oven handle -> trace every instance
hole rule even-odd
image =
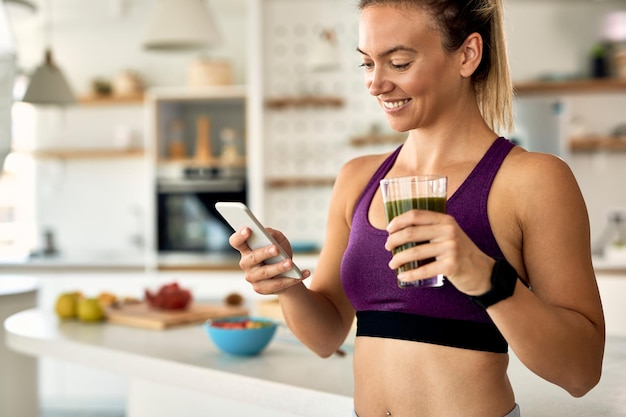
[[[160,193],[178,193],[201,192],[237,192],[245,190],[244,180],[240,179],[212,179],[207,181],[195,180],[191,181],[187,180],[183,180],[179,181],[175,180],[159,181],[157,184],[157,191]]]

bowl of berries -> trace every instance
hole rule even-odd
[[[205,330],[212,341],[220,350],[231,355],[244,356],[252,356],[260,354],[268,345],[275,335],[278,323],[273,320],[260,317],[243,316],[241,317],[235,317],[207,320],[204,324]]]

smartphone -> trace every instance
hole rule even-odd
[[[215,207],[220,214],[229,224],[236,231],[245,226],[249,228],[252,232],[247,242],[251,249],[255,249],[273,244],[277,246],[279,252],[277,256],[267,259],[264,263],[269,264],[277,263],[290,258],[279,244],[275,240],[246,205],[240,202],[216,202]],[[283,276],[298,279],[303,277],[301,270],[294,264],[293,268],[281,274]]]

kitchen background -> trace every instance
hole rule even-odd
[[[235,134],[246,141],[250,203],[267,225],[283,229],[293,241],[313,248],[323,242],[325,217],[333,177],[345,160],[362,153],[381,152],[397,145],[397,136],[386,130],[384,117],[363,86],[358,56],[355,52],[357,17],[353,0],[208,0],[223,42],[202,52],[148,52],[140,47],[155,0],[50,0],[39,3],[38,13],[11,15],[20,68],[28,75],[41,62],[45,45],[51,45],[56,61],[79,97],[88,97],[96,78],[112,80],[129,70],[138,75],[149,91],[146,102],[140,101],[95,104],[86,100],[65,109],[37,107],[18,102],[14,107],[14,149],[10,167],[18,172],[0,182],[0,205],[18,207],[2,229],[15,234],[15,245],[6,244],[0,258],[23,257],[46,246],[45,236],[52,237],[60,256],[76,261],[96,258],[111,265],[146,261],[156,246],[155,213],[156,139],[165,133],[155,128],[159,107],[154,103],[166,97],[188,96],[189,66],[200,57],[227,60],[232,68],[232,84],[244,86],[246,126]],[[590,78],[592,52],[602,37],[605,15],[616,10],[626,10],[626,1],[542,0],[505,0],[508,42],[513,78],[521,86],[516,105],[517,129],[508,135],[530,149],[557,153],[569,163],[580,184],[588,206],[594,242],[605,232],[609,213],[626,213],[626,169],[624,147],[572,149],[571,137],[606,137],[626,121],[626,89],[623,84],[597,90],[533,90],[525,81]],[[44,393],[50,400],[82,405],[94,402],[105,409],[124,396],[125,385],[118,377],[44,361]],[[310,58],[323,33],[330,30],[337,44],[337,66],[322,72],[314,70]],[[58,381],[58,371],[95,381],[98,393],[90,387]],[[120,157],[118,152],[103,158],[101,150],[146,149]],[[316,105],[299,106],[297,99],[319,99]],[[101,152],[97,158],[75,152],[89,149]],[[616,300],[623,299],[623,293],[612,293]]]
[[[254,174],[266,177],[267,183],[259,182],[262,196],[250,202],[268,223],[285,229],[294,240],[321,243],[330,181],[343,162],[356,154],[387,149],[391,146],[350,145],[375,127],[385,130],[385,121],[363,87],[356,52],[356,18],[352,1],[263,1],[261,9],[262,33],[249,35],[255,19],[246,0],[216,1],[208,3],[214,11],[223,42],[201,54],[210,58],[227,59],[232,66],[234,83],[245,85],[251,76],[263,82],[259,90],[264,98],[313,94],[335,96],[344,103],[338,108],[331,106],[312,108],[261,108],[262,121],[247,129],[265,129],[258,137],[265,155]],[[46,230],[54,234],[55,244],[66,254],[93,251],[104,257],[143,251],[150,229],[150,181],[146,158],[138,154],[127,158],[35,158],[35,174],[29,187],[35,194],[23,193],[22,210],[20,218],[35,218],[27,238],[21,237],[27,251],[42,246]],[[112,80],[128,69],[139,75],[145,86],[186,86],[190,64],[200,54],[151,52],[140,49],[153,1],[143,0],[99,0],[86,6],[79,0],[45,1],[37,15],[16,16],[13,21],[20,67],[27,74],[40,64],[45,46],[51,44],[55,58],[78,96],[88,95],[96,78]],[[594,239],[605,229],[608,210],[626,208],[626,189],[622,186],[625,168],[621,152],[570,152],[567,142],[572,135],[592,134],[607,135],[624,122],[625,92],[582,93],[566,92],[523,95],[517,100],[517,130],[509,135],[530,148],[558,153],[569,162],[586,196]],[[584,77],[590,74],[592,48],[601,40],[603,19],[610,11],[625,7],[623,2],[507,0],[506,5],[507,27],[513,78],[518,81],[554,78]],[[16,106],[14,146],[18,150],[93,149],[151,145],[145,108],[140,101],[110,105],[77,105],[65,109]],[[310,71],[306,58],[322,30],[333,29],[338,42],[338,69],[324,72]],[[272,180],[282,177],[322,177],[330,180],[282,185],[273,186]],[[260,39],[260,51],[249,53],[247,44]],[[51,14],[53,33],[46,30]],[[257,132],[248,132],[248,144]]]

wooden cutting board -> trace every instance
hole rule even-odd
[[[248,310],[241,306],[228,306],[221,304],[211,304],[193,303],[185,310],[171,311],[151,309],[146,302],[130,304],[115,308],[108,308],[106,311],[108,322],[117,324],[156,330],[161,330],[177,326],[201,323],[209,319],[213,319],[248,315]]]

